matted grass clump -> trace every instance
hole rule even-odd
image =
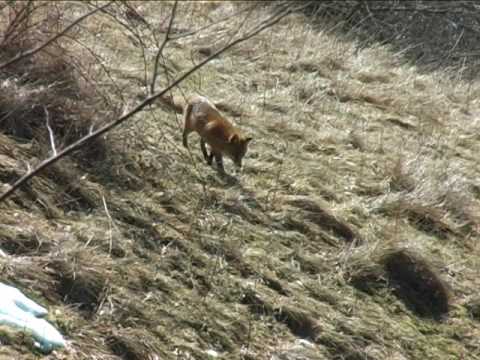
[[[422,316],[429,316],[433,318],[438,319],[447,315],[449,310],[449,304],[451,296],[449,288],[429,262],[413,252],[402,249],[384,255],[381,260],[385,268],[391,286],[395,289],[395,293],[415,312]]]
[[[350,267],[348,278],[350,283],[358,289],[371,295],[382,296],[387,289],[391,289],[396,296],[400,300],[414,313],[420,316],[437,320],[445,319],[448,315],[451,306],[452,292],[450,287],[439,273],[439,269],[415,250],[404,248],[392,248],[378,251],[371,257],[353,261]]]

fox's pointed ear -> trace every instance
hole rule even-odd
[[[245,139],[245,143],[247,143],[248,144],[252,139],[253,141],[253,137],[246,137]]]
[[[238,134],[234,134],[230,135],[230,136],[228,140],[231,144],[232,143],[238,142],[239,139]]]

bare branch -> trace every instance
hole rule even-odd
[[[74,21],[69,25],[61,31],[35,48],[21,53],[6,62],[0,64],[0,70],[1,70],[25,58],[33,55],[40,51],[61,37],[68,32],[72,28],[80,23],[87,18],[99,11],[111,5],[115,1],[111,1],[105,5],[95,9],[85,14]]]
[[[251,12],[250,11],[258,7],[260,5],[256,2],[253,2],[255,3],[251,6],[241,9],[238,11],[220,20],[206,25],[195,30],[180,34],[176,36],[170,37],[171,40],[176,40],[182,38],[183,38],[194,35],[213,26],[215,26],[227,21],[231,19],[231,18],[235,18],[242,13],[247,11]]]
[[[241,22],[236,30],[232,33],[227,42],[227,43],[231,41],[240,31],[250,16],[252,12],[255,8],[253,5],[252,7],[250,7],[247,13],[244,18]]]
[[[102,9],[104,10],[101,11],[108,16],[114,21],[118,24],[120,25],[132,35],[134,39],[138,41],[142,46],[146,46],[145,45],[143,41],[142,36],[135,28],[131,26],[127,23],[121,20],[121,18],[117,15],[107,10]],[[147,25],[148,29],[149,28],[151,26]]]
[[[15,4],[5,5],[6,6],[10,6],[11,11],[14,12],[13,19],[9,19],[9,23],[2,40],[2,44],[10,41],[10,37],[16,30],[20,25],[24,24],[28,20],[31,15],[37,8],[31,9],[32,2],[34,1],[30,0],[24,4],[18,12],[15,11]],[[22,30],[25,31],[25,24]]]
[[[156,54],[152,78],[150,90],[150,94],[153,94],[155,90],[155,85],[156,79],[158,75],[158,66],[160,57],[162,56],[163,50],[166,45],[170,39],[170,35],[173,23],[175,16],[178,3],[178,1],[175,1],[170,18],[169,23],[166,34],[164,40]]]
[[[35,168],[28,172],[11,185],[9,189],[0,196],[0,202],[4,201],[11,194],[30,179],[39,174],[42,170],[96,138],[102,135],[121,124],[165,94],[178,85],[209,62],[234,46],[251,38],[268,28],[274,25],[294,11],[291,7],[284,10],[278,11],[266,20],[260,25],[248,32],[243,36],[226,45],[222,48],[204,60],[193,67],[174,81],[168,86],[161,91],[151,95],[125,114],[105,125],[92,132],[61,150],[56,155],[46,159],[36,166]]]
[[[85,50],[96,60],[96,64],[98,64],[104,73],[108,78],[115,89],[115,96],[120,98],[123,105],[126,102],[121,89],[117,81],[112,76],[111,72],[105,64],[106,60],[102,56],[95,52],[88,46],[79,40],[74,37],[68,36],[70,35],[65,35],[65,39],[66,38],[77,44]],[[81,71],[83,67],[82,62],[73,58],[71,61],[75,64],[77,73],[88,83],[91,83],[92,80],[88,78],[87,74],[89,69],[85,69],[85,74]],[[102,97],[106,103],[111,104],[111,100],[103,93],[96,89],[95,88],[96,93]]]

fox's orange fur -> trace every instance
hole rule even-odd
[[[223,154],[232,159],[235,165],[240,168],[242,164],[242,158],[246,155],[248,144],[252,139],[251,137],[246,137],[227,120],[222,116],[217,108],[207,98],[200,96],[193,96],[187,103],[184,109],[184,121],[183,144],[188,149],[187,137],[191,132],[196,131],[201,137],[200,143],[202,152],[208,164],[211,165],[214,157],[217,165],[221,171],[224,171],[223,164]],[[210,154],[208,154],[205,144],[210,146]]]

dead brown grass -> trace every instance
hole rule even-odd
[[[340,359],[475,358],[480,334],[476,302],[479,218],[477,143],[480,84],[448,80],[443,72],[423,74],[414,66],[406,66],[398,54],[379,44],[367,47],[332,33],[328,24],[315,28],[303,14],[294,14],[274,28],[209,63],[172,94],[174,99],[152,107],[106,137],[103,161],[101,156],[66,158],[18,191],[7,203],[0,204],[0,275],[0,280],[16,286],[50,310],[49,319],[71,343],[49,357],[74,359],[258,359],[285,358]],[[121,2],[110,9],[115,16],[101,15],[74,33],[77,40],[104,59],[91,70],[96,74],[97,92],[109,106],[94,105],[88,110],[112,116],[127,102],[143,97],[145,75],[150,76],[156,34],[161,41],[172,7],[172,2]],[[219,48],[241,26],[260,22],[270,10],[268,6],[232,16],[246,4],[225,2],[209,5],[180,1],[173,35],[180,36],[168,45],[157,88],[205,57],[206,49]],[[184,96],[197,92],[209,96],[236,125],[255,136],[242,173],[226,179],[204,164],[197,143],[189,153],[181,145],[181,106]],[[50,148],[41,111],[28,124],[32,137],[13,137],[14,127],[3,128],[0,137],[0,180],[5,186],[26,171],[26,162],[36,163]],[[59,104],[58,138],[82,133],[82,120],[76,133],[64,131],[68,112],[87,104],[93,93],[84,93],[82,84],[53,100],[29,81],[8,83],[8,91],[27,94],[21,116],[35,100]],[[35,358],[25,342],[2,332],[1,358]],[[61,55],[87,54],[78,42],[63,41]],[[55,95],[55,75],[39,75]],[[78,69],[74,63],[69,81],[77,81]],[[51,63],[43,53],[38,65]],[[73,106],[62,104],[73,97]],[[76,14],[65,10],[68,19]],[[84,5],[72,3],[77,11]]]

